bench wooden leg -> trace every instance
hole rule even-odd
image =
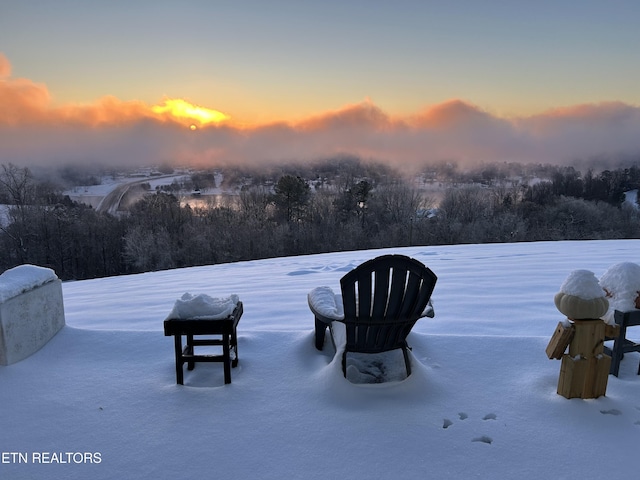
[[[231,337],[231,345],[235,355],[233,360],[232,361],[232,366],[233,368],[237,367],[239,358],[238,356],[237,335],[236,329],[234,327]]]
[[[187,347],[185,353],[188,355],[194,355],[194,350],[193,335],[187,335]],[[195,367],[195,363],[192,359],[187,362],[188,367],[187,367],[189,371],[193,370]]]
[[[182,346],[182,342],[181,335],[174,335],[175,360],[176,364],[176,378],[177,384],[182,385],[184,384],[183,375],[183,367]]]
[[[224,376],[225,384],[231,384],[231,370],[230,347],[230,334],[223,334],[223,354]]]

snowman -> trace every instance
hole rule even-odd
[[[614,313],[615,309],[624,312],[640,308],[640,265],[630,262],[623,262],[611,266],[600,278],[600,285],[604,290],[609,302],[609,308],[602,318],[607,323],[615,326]]]
[[[547,348],[547,354],[550,359],[562,359],[557,393],[567,398],[596,398],[605,394],[612,357],[604,354],[605,324],[601,317],[607,312],[609,305],[605,292],[592,272],[588,270],[575,270],[569,275],[554,298],[557,309],[566,316],[566,320],[560,322]]]

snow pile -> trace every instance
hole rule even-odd
[[[238,295],[234,294],[226,298],[214,298],[208,295],[204,294],[193,295],[187,292],[180,299],[176,300],[175,304],[168,318],[175,319],[195,319],[218,320],[227,318],[237,306],[239,299]]]
[[[343,306],[330,287],[326,286],[320,286],[322,287],[317,287],[310,291],[308,295],[308,301],[311,308],[323,316],[335,320],[342,320],[344,317]]]
[[[593,272],[586,270],[574,270],[568,277],[562,285],[560,291],[554,296],[554,302],[558,310],[572,320],[585,319],[597,319],[602,317],[607,311],[609,304],[605,296],[605,292],[600,286]]]
[[[45,284],[55,280],[58,278],[53,270],[47,268],[25,264],[13,268],[6,271],[0,275],[0,303]]]
[[[397,349],[391,351],[374,354],[348,353],[346,363],[346,377],[351,383],[358,384],[374,384],[394,382],[398,382],[406,379],[407,377],[403,353],[401,349]]]
[[[594,273],[588,270],[576,270],[570,273],[570,274],[561,286],[560,291],[565,294],[575,296],[586,300],[590,300],[602,297],[604,293]]]
[[[604,319],[610,323],[613,321],[613,314],[614,310],[627,311],[636,309],[637,299],[640,295],[640,265],[630,262],[623,262],[611,266],[602,276],[600,280],[600,285],[606,292],[609,301],[610,307]]]

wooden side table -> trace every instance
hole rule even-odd
[[[164,321],[164,336],[174,336],[176,371],[177,384],[184,385],[183,365],[186,361],[189,370],[193,370],[196,362],[222,362],[224,367],[224,376],[225,384],[231,383],[231,368],[237,366],[238,362],[237,337],[237,326],[243,312],[243,303],[239,301],[232,314],[223,319],[209,319],[205,318],[191,319],[169,318]],[[223,351],[222,355],[197,355],[193,348],[197,346],[222,346]],[[194,339],[194,336],[204,336],[202,335],[213,336],[217,338]],[[186,336],[187,340],[186,347],[182,347],[182,336]],[[231,357],[232,350],[234,355]]]

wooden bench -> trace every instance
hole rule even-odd
[[[605,352],[609,354],[612,358],[610,373],[618,377],[620,363],[625,353],[632,352],[640,352],[640,344],[626,338],[626,332],[628,327],[640,325],[640,310],[625,311],[625,312],[615,310],[614,315],[615,322],[619,327],[619,334],[614,337],[607,337],[606,340],[614,340],[613,349],[605,347]],[[640,375],[640,365],[637,373]]]
[[[224,378],[225,384],[231,383],[231,368],[237,366],[238,362],[237,337],[237,326],[243,312],[242,302],[238,302],[232,314],[223,319],[191,319],[169,318],[164,321],[164,330],[165,336],[174,336],[176,371],[177,384],[184,385],[183,366],[184,362],[188,364],[188,370],[193,370],[196,362],[222,362],[224,366]],[[194,350],[196,346],[222,346],[223,354],[197,355]],[[218,338],[195,339],[194,336],[204,336],[214,336]],[[183,349],[182,336],[186,336],[186,345]],[[230,353],[233,352],[233,359]]]

